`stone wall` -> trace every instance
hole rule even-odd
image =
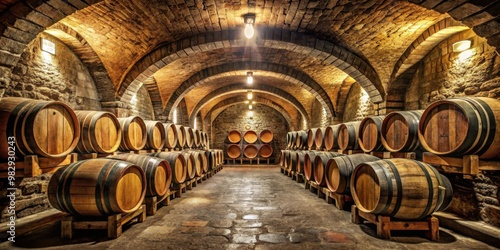
[[[345,107],[343,115],[343,122],[356,121],[362,120],[365,117],[374,114],[373,104],[372,104],[368,95],[357,82],[352,85],[345,103],[344,107]]]
[[[85,66],[75,54],[60,41],[49,35],[41,34],[38,39],[34,39],[21,56],[17,65],[13,68],[10,85],[3,96],[23,97],[44,100],[52,100],[64,102],[76,110],[84,109],[95,110],[101,110],[100,99],[95,87],[94,82]],[[56,49],[56,55],[41,50],[41,38],[46,38],[55,43]]]
[[[132,98],[130,102],[130,104],[132,111],[132,115],[136,115],[141,117],[146,120],[153,120],[155,119],[154,114],[154,112],[150,96],[145,86],[144,85],[135,93],[134,93]]]
[[[330,122],[327,116],[327,112],[326,111],[319,101],[315,99],[312,105],[311,110],[311,125],[310,123],[311,128],[324,127],[328,126]]]
[[[406,92],[405,106],[407,110],[424,109],[431,103],[438,100],[460,96],[471,96],[500,98],[500,57],[495,53],[495,49],[487,45],[485,40],[476,36],[469,30],[456,35],[444,41],[431,51],[419,64],[416,72]],[[487,172],[468,179],[460,175],[447,175],[451,180],[454,190],[453,202],[447,211],[456,213],[470,219],[481,220],[496,226],[500,226],[500,208],[499,195],[500,177],[498,173]],[[452,52],[452,44],[462,39],[468,39],[472,41],[472,46],[469,50],[459,53]]]
[[[273,156],[278,159],[280,152],[280,150],[285,148],[286,134],[289,130],[289,126],[287,123],[285,118],[277,111],[267,106],[259,104],[254,105],[253,109],[254,115],[251,120],[248,116],[248,109],[246,104],[238,104],[230,107],[219,114],[212,124],[214,139],[212,144],[213,148],[225,149],[225,145],[228,143],[227,138],[228,132],[232,130],[238,130],[242,132],[242,134],[246,131],[253,130],[259,133],[266,128],[273,132],[273,140],[271,144],[274,151]]]

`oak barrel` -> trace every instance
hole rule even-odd
[[[115,152],[120,145],[122,137],[122,131],[119,122],[115,115],[109,112],[101,111],[74,111],[79,121],[81,134],[80,139],[75,149],[76,152],[83,153],[99,153],[106,154]]]
[[[128,213],[135,211],[140,207],[144,199],[146,192],[146,177],[144,171],[138,166],[128,162],[110,159],[102,158],[79,161],[58,169],[52,176],[49,183],[47,193],[50,204],[55,208],[61,211],[69,213],[73,215],[88,216],[105,216],[113,214]]]
[[[151,121],[145,120],[147,121],[144,121],[146,125],[147,141],[147,142],[144,148],[147,149],[152,149],[156,150],[161,149],[164,147],[166,139],[166,133],[165,128],[161,122],[157,121]]]
[[[207,160],[207,164],[208,170],[206,171],[211,171],[211,170],[216,168],[217,164],[217,161],[216,152],[210,151],[206,150],[208,151],[205,151],[206,156]]]
[[[65,156],[73,151],[77,145],[80,137],[80,126],[77,117],[71,108],[62,102],[50,101],[41,101],[23,98],[9,97],[0,98],[0,159],[7,159],[10,151],[8,142],[13,142],[11,138],[15,138],[16,147],[15,151],[17,155],[37,155],[52,158]]]
[[[185,143],[184,148],[192,148],[194,145],[194,136],[193,129],[190,127],[183,126],[185,139]]]
[[[299,167],[299,162],[297,156],[297,151],[290,151],[289,155],[288,156],[288,168],[291,172],[292,171],[296,172],[300,166]]]
[[[167,160],[171,169],[172,178],[172,182],[178,184],[179,184],[184,182],[186,178],[187,167],[186,166],[186,161],[183,154],[179,151],[174,151],[176,152],[161,152],[149,154],[149,156],[155,157]]]
[[[193,129],[193,145],[195,148],[199,148],[201,145],[201,131],[197,130],[198,129]]]
[[[326,128],[318,128],[316,131],[315,136],[315,140],[316,150],[320,150],[324,149],[324,140],[325,136]]]
[[[237,158],[241,156],[241,149],[239,145],[237,144],[232,144],[227,147],[227,154],[229,158],[233,159]]]
[[[271,142],[272,142],[273,138],[273,134],[271,130],[267,129],[265,129],[260,132],[259,137],[261,142],[267,144]]]
[[[308,133],[305,131],[297,131],[296,136],[295,148],[298,149],[304,149],[307,147],[308,139]]]
[[[146,126],[144,121],[141,117],[137,116],[133,116],[125,118],[118,118],[122,131],[122,140],[119,149],[121,151],[135,151],[140,150],[144,148],[147,142]]]
[[[186,180],[190,180],[194,178],[196,175],[197,169],[200,169],[201,167],[199,163],[200,162],[197,162],[194,156],[191,152],[182,151],[182,153],[184,157],[186,165],[186,170],[187,168],[186,175]]]
[[[284,169],[289,169],[288,164],[288,160],[291,150],[281,150],[280,161],[280,165],[284,167]]]
[[[335,157],[342,156],[344,155],[339,153],[333,152],[321,152],[317,153],[314,159],[314,170],[313,168],[314,181],[320,186],[326,186],[326,177],[325,179],[326,168],[328,161]]]
[[[317,128],[310,128],[307,132],[307,144],[306,146],[310,149],[314,149],[316,148],[315,139],[316,131],[319,129]]]
[[[439,155],[477,155],[483,159],[487,159],[500,158],[500,100],[491,98],[469,97],[464,98],[456,98],[438,101],[433,103],[423,112],[419,126],[419,137],[423,147],[430,152]]]
[[[228,132],[228,138],[229,142],[234,143],[232,144],[236,143],[239,143],[241,140],[241,135],[240,131],[236,130],[232,130]]]
[[[383,146],[380,134],[382,123],[386,115],[382,115],[380,116],[369,116],[364,118],[359,125],[358,138],[359,147],[365,152],[384,151],[384,146]]]
[[[317,154],[318,154],[323,152],[319,151],[312,150],[310,151],[305,151],[303,168],[303,172],[306,179],[306,180],[310,181],[314,181],[314,161]]]
[[[177,143],[175,147],[176,148],[181,149],[185,147],[186,143],[186,138],[184,126],[180,125],[175,125],[177,133]]]
[[[340,126],[340,124],[336,124],[338,125],[328,126],[325,129],[324,141],[324,145],[326,150],[339,149],[338,142],[338,129]]]
[[[206,166],[206,158],[204,158],[204,155],[200,154],[201,153],[195,150],[186,150],[185,152],[192,155],[193,159],[193,166],[194,174],[193,178],[195,177],[199,177],[203,174],[205,166],[204,167],[204,163]]]
[[[178,138],[178,132],[176,128],[175,124],[171,123],[163,123],[163,124],[165,131],[165,137],[166,135],[165,143],[164,147],[168,149],[173,149],[176,147]]]
[[[286,146],[289,150],[290,149],[294,148],[296,141],[297,131],[291,131],[287,133],[286,140]]]
[[[268,158],[272,156],[273,152],[273,147],[268,144],[262,144],[259,149],[259,153],[260,157],[264,158]]]
[[[257,132],[252,130],[248,130],[250,131],[246,131],[243,136],[245,142],[248,143],[255,143],[257,141],[258,137]]]
[[[359,129],[360,121],[353,121],[351,122],[341,123],[338,129],[338,141],[339,149],[344,150],[354,150],[359,149],[359,144],[357,138]]]
[[[257,157],[258,153],[258,148],[253,144],[247,144],[249,145],[245,145],[244,148],[243,153],[245,157],[252,159],[256,157]]]
[[[307,152],[308,151],[299,150],[301,151],[295,151],[297,164],[296,168],[296,172],[299,173],[304,173],[304,159]]]
[[[172,175],[171,168],[169,162],[163,159],[151,156],[146,155],[132,154],[120,154],[118,155],[108,156],[108,158],[125,161],[132,163],[142,168],[145,173],[146,181],[146,197],[159,196],[164,196],[169,189],[172,179]]]
[[[360,164],[353,170],[350,182],[351,193],[357,207],[362,211],[370,213],[388,216],[399,219],[421,219],[426,217],[437,211],[441,211],[445,209],[449,206],[453,194],[451,184],[447,178],[439,173],[435,168],[425,163],[413,160],[401,158],[379,160]]]
[[[350,193],[350,189],[349,185],[351,174],[355,167],[359,164],[366,162],[374,161],[379,160],[379,158],[371,155],[365,154],[354,154],[352,155],[348,155],[332,158],[327,162],[326,167],[326,183],[330,191],[341,194],[346,194]]]
[[[417,110],[413,111],[397,111],[387,114],[382,123],[381,130],[381,135],[382,143],[387,150],[391,152],[409,152],[414,151],[420,148],[420,144],[418,136],[418,131],[419,121],[423,111],[421,110]]]

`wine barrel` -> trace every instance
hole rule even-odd
[[[382,143],[380,134],[382,123],[385,117],[384,114],[380,116],[369,116],[364,118],[361,122],[359,126],[358,137],[358,143],[360,148],[365,152],[384,151],[384,147]]]
[[[436,211],[441,211],[447,208],[451,202],[452,192],[451,184],[447,178],[439,173],[435,168],[425,163],[413,160],[401,158],[379,160],[360,164],[353,170],[350,182],[350,187],[352,195],[357,207],[362,211],[375,214],[388,216],[399,219],[422,219],[430,215]]]
[[[301,151],[295,151],[296,155],[296,159],[297,163],[296,172],[299,173],[304,173],[304,159],[307,152],[308,151],[304,151],[300,150]]]
[[[201,131],[197,130],[198,129],[193,129],[193,144],[195,148],[199,148],[201,145]]]
[[[228,138],[229,142],[235,144],[235,143],[239,143],[241,140],[241,133],[239,131],[235,130],[232,130],[228,132]]]
[[[184,126],[184,135],[186,140],[185,143],[184,148],[193,148],[194,144],[194,133],[192,128]]]
[[[500,158],[500,100],[490,98],[469,97],[465,98],[456,98],[438,101],[433,103],[423,112],[419,125],[419,137],[423,147],[430,152],[439,155],[477,155],[482,159],[489,159]]]
[[[200,165],[201,167],[201,173],[200,175],[207,172],[208,170],[208,158],[205,150],[190,150],[196,152],[199,154]]]
[[[268,158],[272,156],[273,152],[273,147],[268,144],[263,144],[259,149],[259,153],[260,157],[264,158]]]
[[[209,145],[208,140],[208,135],[207,133],[202,131],[201,134],[202,141],[201,146],[206,149],[208,146]]]
[[[171,170],[172,178],[172,182],[178,184],[185,182],[187,169],[186,165],[186,161],[183,155],[180,151],[177,151],[173,152],[164,152],[152,153],[148,155],[154,157],[155,157],[167,160],[169,163]]]
[[[257,133],[255,132],[257,131],[250,130],[245,132],[243,137],[245,142],[248,143],[255,143],[257,141],[258,137]]]
[[[147,149],[151,149],[158,150],[163,148],[165,144],[166,138],[166,133],[165,128],[161,122],[157,121],[152,121],[146,120],[145,123],[146,124],[147,142],[144,148]]]
[[[291,151],[288,156],[288,166],[290,171],[292,171],[296,172],[300,166],[299,167],[299,162],[297,156],[297,151]]]
[[[314,161],[317,154],[322,153],[321,151],[316,151],[312,150],[314,151],[304,151],[306,152],[304,156],[304,166],[303,164],[304,175],[307,181],[314,181],[314,173],[313,175],[314,169]]]
[[[135,211],[140,207],[145,197],[146,191],[146,177],[144,171],[138,166],[128,162],[121,161],[110,159],[103,158],[79,161],[60,168],[53,174],[49,182],[47,194],[50,204],[55,208],[61,211],[80,216],[105,216],[113,214],[128,213]]]
[[[200,164],[196,160],[194,156],[191,152],[182,151],[182,153],[186,162],[186,170],[187,168],[186,175],[186,181],[190,180],[194,178],[195,178],[197,170],[201,168]]]
[[[289,149],[293,149],[295,146],[296,141],[297,131],[290,131],[292,132],[288,132],[286,138],[286,147]]]
[[[41,101],[23,98],[9,97],[0,98],[0,159],[7,159],[10,151],[8,142],[13,142],[15,137],[16,154],[25,155],[37,155],[52,158],[65,156],[73,151],[77,145],[80,137],[80,126],[77,117],[71,108],[62,102],[50,101]]]
[[[310,149],[315,149],[316,147],[315,143],[315,139],[316,131],[319,129],[317,128],[312,128],[307,131],[307,147]]]
[[[164,196],[169,189],[172,179],[172,175],[171,168],[169,162],[163,159],[146,155],[130,154],[120,154],[116,155],[108,156],[108,158],[125,161],[132,163],[142,168],[145,173],[146,181],[146,197],[160,196]]]
[[[313,170],[314,180],[318,185],[323,187],[326,186],[326,177],[325,179],[326,168],[328,161],[335,157],[342,156],[344,155],[336,152],[321,152],[317,153],[315,158],[314,159],[314,168]]]
[[[81,134],[80,139],[75,149],[76,152],[81,153],[97,153],[108,154],[114,152],[119,148],[122,137],[122,131],[119,122],[115,115],[109,112],[99,111],[74,111],[79,121]]]
[[[199,152],[195,150],[186,150],[185,152],[192,155],[193,159],[193,164],[194,174],[193,178],[195,177],[199,177],[203,174],[205,166],[204,167],[204,163],[206,166],[206,158],[204,159],[203,155]]]
[[[351,174],[354,168],[361,163],[379,160],[379,158],[371,155],[365,154],[354,154],[352,155],[348,155],[332,158],[327,162],[326,167],[326,175],[325,173],[327,187],[328,187],[330,191],[341,194],[350,194],[350,189],[349,185]]]
[[[287,162],[290,152],[290,150],[281,150],[280,161],[280,167],[281,165],[284,169],[288,169],[288,162]]]
[[[239,145],[235,144],[232,144],[227,147],[227,154],[229,158],[233,159],[237,158],[241,156],[241,149]]]
[[[315,140],[316,150],[320,150],[324,149],[325,145],[324,144],[324,140],[326,129],[327,128],[318,128],[316,131],[315,136]]]
[[[338,144],[340,149],[343,150],[354,150],[359,149],[359,144],[357,138],[360,122],[361,121],[355,121],[351,122],[341,123],[338,129]]]
[[[253,144],[247,144],[249,145],[245,145],[243,152],[244,156],[248,158],[252,159],[256,157],[257,157],[258,153],[258,148]]]
[[[133,116],[125,118],[118,118],[122,131],[122,140],[119,149],[121,151],[133,151],[140,150],[144,148],[147,142],[146,126],[144,121],[141,117],[137,116]]]
[[[166,138],[164,147],[168,149],[173,149],[176,147],[178,138],[178,132],[176,128],[175,124],[171,123],[164,123],[163,125],[165,130],[165,134]]]
[[[340,126],[340,124],[336,124],[338,125],[329,126],[325,128],[324,143],[325,148],[326,150],[339,149],[338,140],[338,129]]]
[[[383,120],[381,128],[381,135],[382,143],[387,150],[391,152],[405,152],[418,150],[420,146],[418,135],[418,131],[419,121],[423,112],[422,110],[417,110],[415,111],[397,111],[389,113]]]
[[[175,147],[181,149],[185,147],[186,143],[186,138],[184,126],[180,125],[175,125],[177,133],[177,143]]]
[[[305,131],[297,131],[296,136],[295,148],[298,149],[304,149],[308,147],[307,145],[308,141],[308,133]]]
[[[217,165],[217,161],[216,152],[210,151],[205,151],[206,156],[207,160],[207,166],[208,168],[207,172],[213,170],[211,169],[215,169]]]
[[[261,131],[259,135],[260,141],[265,144],[267,144],[271,143],[273,139],[273,135],[272,131],[268,129],[265,129]]]

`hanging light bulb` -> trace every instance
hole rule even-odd
[[[251,104],[250,103],[249,108],[251,110],[253,108]]]
[[[249,39],[253,37],[255,33],[253,25],[254,24],[255,16],[250,14],[249,14],[244,17],[245,26],[244,30],[244,34],[247,39]]]
[[[253,82],[253,72],[247,72],[247,84],[252,84]]]
[[[249,99],[250,101],[253,97],[253,95],[252,91],[248,91],[247,94],[248,101]]]

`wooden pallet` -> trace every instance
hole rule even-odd
[[[294,180],[298,183],[303,183],[305,180],[305,178],[302,173],[295,173],[293,177],[292,175],[292,180]]]
[[[439,221],[435,216],[430,216],[422,220],[416,221],[403,221],[399,220],[391,221],[391,218],[388,216],[376,215],[369,213],[364,212],[360,210],[354,205],[351,208],[351,219],[353,223],[358,224],[362,224],[366,220],[376,225],[377,227],[377,235],[385,239],[391,239],[391,231],[405,231],[409,230],[420,231],[424,231],[426,238],[432,241],[439,241]]]
[[[73,230],[83,229],[96,230],[107,230],[107,236],[110,238],[118,238],[122,233],[122,226],[127,223],[133,219],[137,218],[139,223],[145,221],[146,217],[146,209],[144,205],[141,205],[135,212],[124,214],[111,215],[107,217],[101,218],[107,220],[100,220],[85,218],[80,218],[73,216],[68,216],[64,217],[61,221],[61,238],[70,239],[73,237]]]
[[[166,194],[162,196],[160,196],[146,197],[143,204],[147,205],[146,206],[146,214],[149,215],[155,215],[160,205],[165,206],[169,206],[171,201],[171,194],[169,189]]]
[[[325,201],[329,204],[333,204],[334,200],[335,201],[335,205],[338,209],[343,210],[346,208],[346,204],[348,203],[352,203],[353,201],[352,197],[348,195],[344,194],[339,194],[332,192],[327,188],[322,188],[322,191],[324,195]]]
[[[363,153],[364,153],[364,151],[359,149],[357,150],[342,150],[341,149],[337,150],[338,153],[348,155]]]
[[[113,152],[113,153],[106,154],[98,153],[78,154],[78,160],[92,159],[103,158],[113,155],[117,155],[117,152]]]
[[[78,154],[72,153],[66,156],[58,158],[49,158],[41,157],[34,155],[25,156],[24,159],[14,162],[15,169],[15,173],[14,177],[34,177],[40,175],[44,173],[51,173],[56,171],[60,167],[68,165],[71,163],[78,161]],[[9,171],[12,169],[8,162],[6,163],[0,163],[0,178],[7,178],[9,175]]]
[[[180,198],[182,197],[182,193],[185,193],[186,191],[186,183],[182,183],[180,184],[173,184],[171,188],[170,189],[171,193],[175,194],[174,198]]]
[[[429,152],[424,152],[422,161],[429,164],[435,166],[439,170],[446,173],[456,173],[466,175],[476,175],[480,173],[480,171],[500,171],[500,161],[488,161],[480,160],[478,155],[463,155],[462,157],[440,156],[433,154]]]
[[[414,152],[393,152],[385,151],[381,151],[379,152],[370,152],[370,155],[372,155],[382,159],[401,158],[411,159],[415,160],[416,158],[416,153]]]

